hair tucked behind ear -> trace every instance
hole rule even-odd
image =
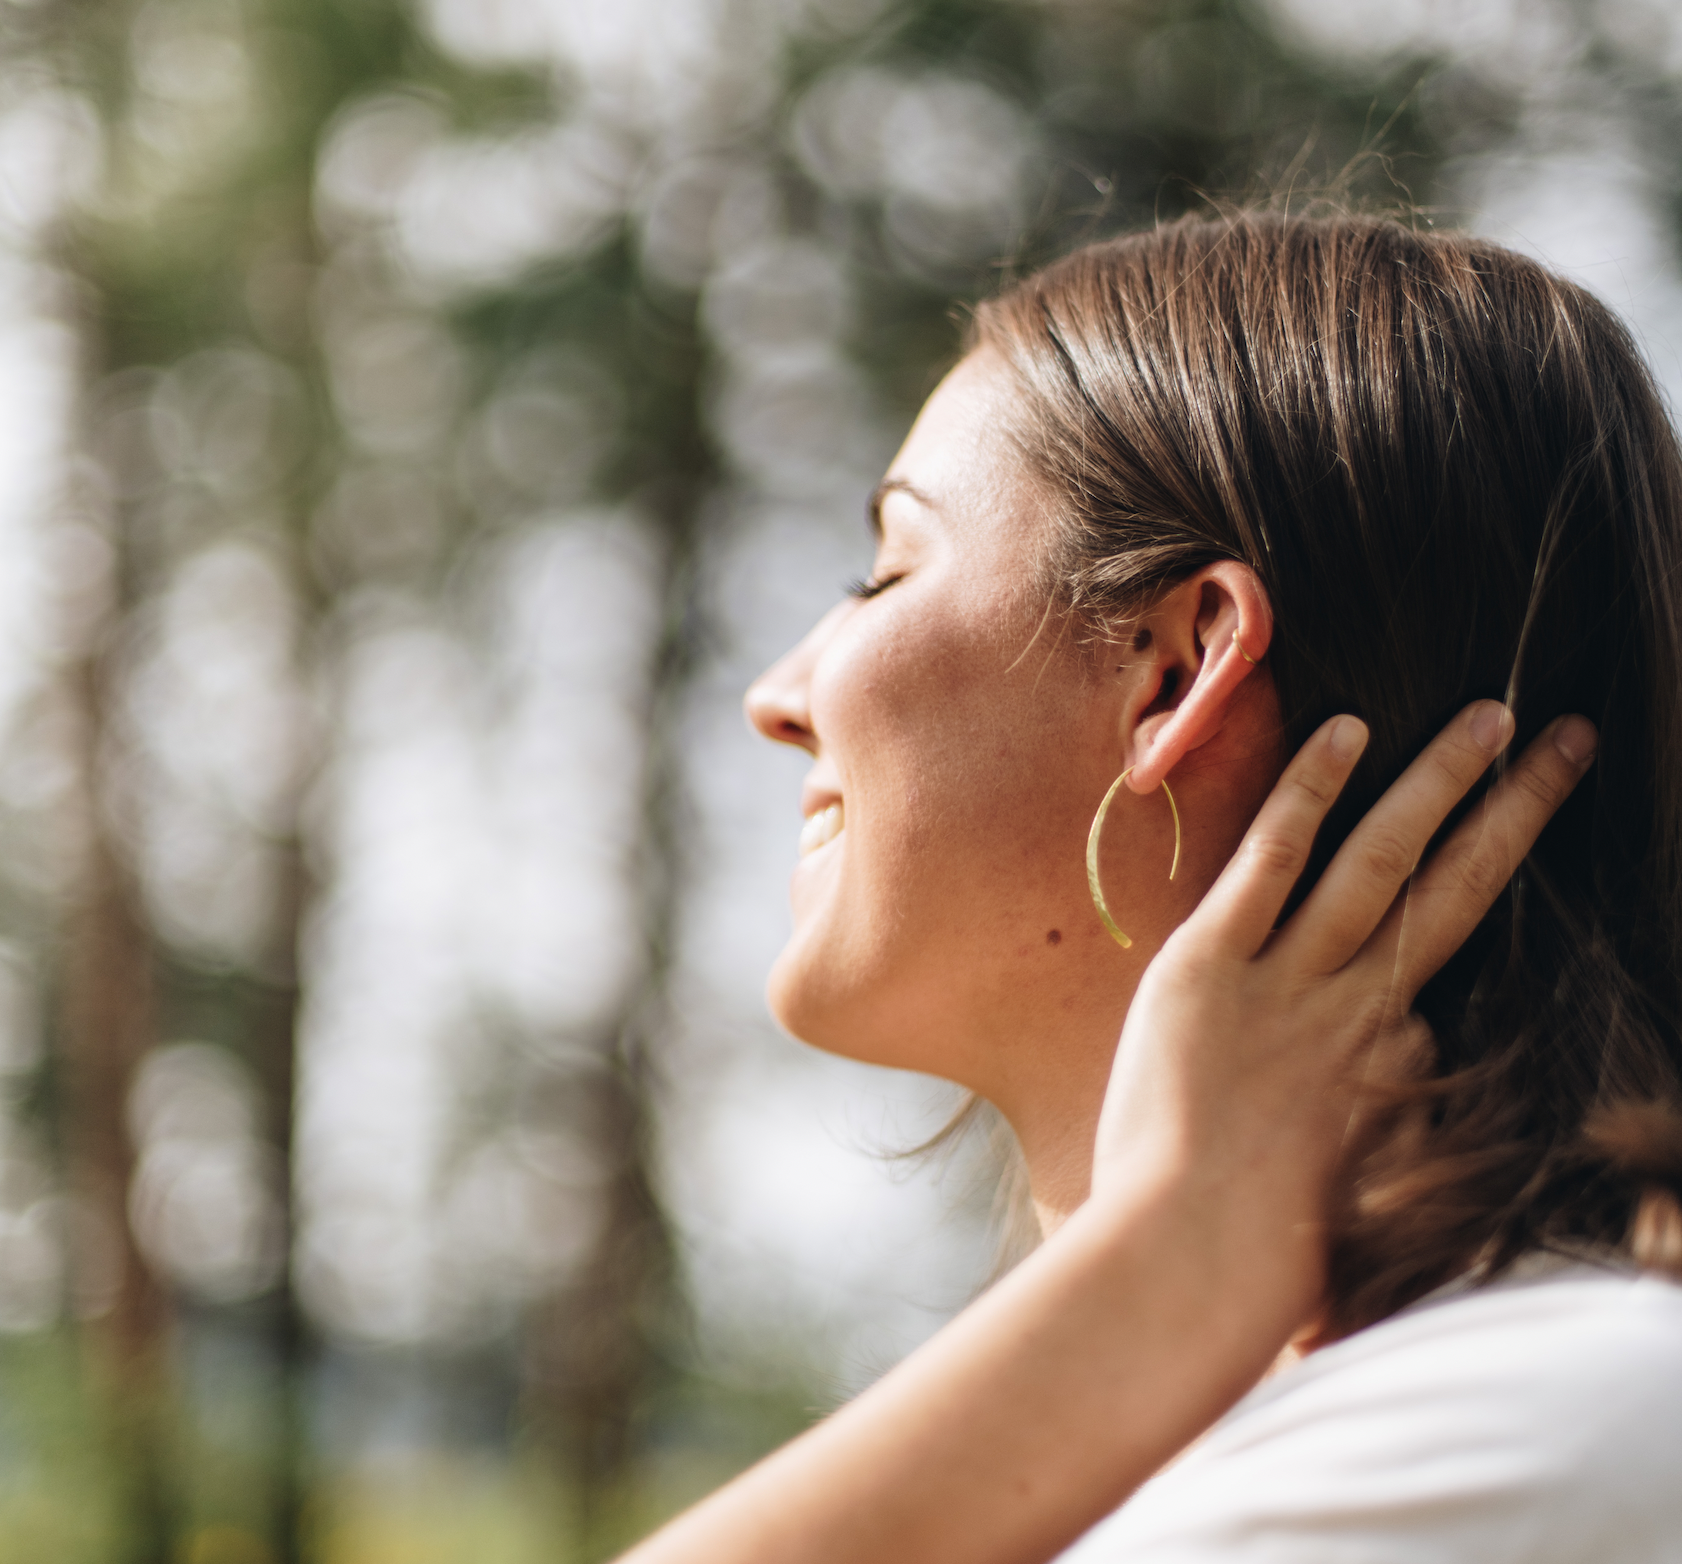
[[[1454,712],[1476,697],[1505,697],[1519,720],[1514,752],[1561,712],[1583,712],[1600,727],[1598,760],[1472,940],[1419,997],[1438,1042],[1436,1071],[1388,1144],[1353,1172],[1332,1243],[1330,1333],[1377,1320],[1472,1264],[1498,1269],[1533,1247],[1624,1249],[1645,1263],[1682,1271],[1682,530],[1682,457],[1654,385],[1621,325],[1588,294],[1528,260],[1466,234],[1415,232],[1389,220],[1246,216],[1188,220],[1074,253],[979,309],[973,339],[1008,358],[1024,394],[1019,438],[1064,505],[1049,565],[1070,608],[1099,627],[1127,619],[1154,592],[1216,558],[1243,560],[1266,582],[1276,618],[1269,658],[1293,748],[1333,712],[1358,712],[1373,733],[1361,767],[1317,846],[1310,882],[1351,826]]]

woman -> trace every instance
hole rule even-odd
[[[979,310],[968,354],[932,397],[875,497],[875,572],[748,696],[756,725],[813,753],[791,940],[771,975],[771,1006],[792,1033],[836,1052],[955,1079],[996,1105],[1017,1133],[1046,1243],[1023,1265],[868,1394],[644,1545],[639,1560],[1042,1560],[1059,1553],[1231,1408],[1291,1341],[1308,1350],[1074,1548],[1070,1559],[1657,1559],[1682,1554],[1682,1291],[1658,1276],[1682,1268],[1682,597],[1682,459],[1651,382],[1617,323],[1580,290],[1492,244],[1372,220],[1251,217],[1181,223],[1074,254]],[[1462,802],[1516,732],[1524,754],[1469,811]]]

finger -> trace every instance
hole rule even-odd
[[[1246,958],[1254,956],[1271,933],[1286,900],[1306,864],[1318,828],[1346,782],[1368,739],[1366,724],[1351,716],[1338,716],[1321,725],[1289,763],[1248,830],[1240,846],[1200,906],[1195,919],[1207,923],[1231,952]]]
[[[1406,1093],[1406,1086],[1427,1076],[1436,1056],[1435,1036],[1421,1017],[1404,1015],[1394,1024],[1383,1027],[1353,1061],[1355,1096],[1345,1133],[1342,1160],[1348,1168],[1374,1147],[1375,1138],[1397,1131],[1399,1110],[1419,1112],[1426,1104]]]
[[[1287,939],[1292,959],[1311,971],[1333,972],[1351,960],[1372,934],[1415,869],[1434,834],[1512,736],[1512,717],[1499,702],[1482,700],[1463,710],[1423,751],[1354,828],[1291,923]]]
[[[1510,880],[1548,822],[1593,762],[1597,739],[1593,725],[1580,716],[1569,716],[1552,723],[1528,748],[1422,870],[1406,898],[1391,909],[1373,942],[1377,955],[1392,964],[1396,1002],[1409,1007],[1421,987],[1467,939]],[[1394,946],[1394,955],[1384,956],[1386,946]]]

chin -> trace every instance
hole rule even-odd
[[[869,927],[845,916],[844,856],[846,833],[801,858],[789,883],[794,930],[774,962],[767,980],[766,999],[773,1018],[795,1038],[831,1052],[857,1056],[846,1040],[855,1031],[860,1003],[876,983],[869,954],[852,948],[842,932],[851,927]]]
[[[811,920],[801,918],[789,940],[772,965],[766,984],[766,1001],[773,1019],[794,1038],[830,1052],[857,1057],[857,1047],[848,1045],[859,1029],[848,1024],[849,1014],[856,1017],[861,997],[854,984],[837,981],[835,960],[826,960],[821,937],[815,938]]]
[[[932,1075],[967,1085],[987,1046],[985,972],[952,946],[936,900],[920,890],[916,863],[907,855],[859,854],[867,843],[846,831],[798,862],[790,886],[795,929],[767,975],[766,998],[773,1019],[793,1037],[824,1051],[863,1062]]]
[[[865,1063],[922,1073],[967,1084],[970,1072],[960,1067],[964,1027],[954,1022],[962,1001],[946,981],[931,987],[915,980],[922,963],[902,947],[861,944],[837,935],[847,922],[816,919],[800,924],[776,960],[767,979],[766,998],[773,1019],[793,1037],[820,1050]]]

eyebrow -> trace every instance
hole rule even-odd
[[[939,509],[932,497],[907,480],[899,478],[888,478],[880,482],[870,494],[866,507],[866,517],[873,536],[880,541],[882,536],[881,508],[886,496],[895,492],[904,492],[928,509]]]

